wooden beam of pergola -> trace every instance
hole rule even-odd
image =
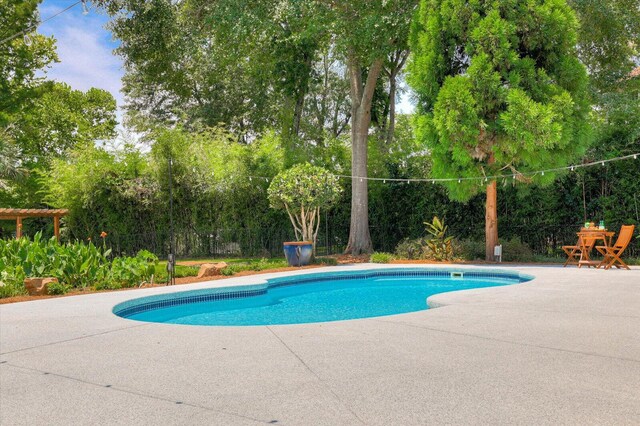
[[[16,238],[22,238],[22,219],[27,218],[52,217],[54,220],[54,234],[59,241],[60,237],[60,228],[59,223],[60,217],[67,215],[70,212],[66,209],[24,209],[4,208],[0,208],[0,220],[16,220]]]

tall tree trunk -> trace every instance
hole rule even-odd
[[[486,260],[491,262],[494,258],[494,248],[498,243],[497,203],[497,185],[495,179],[487,186],[486,193],[485,223],[486,245]]]
[[[396,98],[396,90],[397,84],[395,71],[390,74],[389,86],[389,121],[386,138],[387,147],[391,146],[393,140],[395,129],[395,120]]]
[[[351,54],[349,60],[350,90],[352,109],[351,141],[352,145],[352,197],[350,231],[348,243],[345,252],[352,254],[371,253],[373,249],[368,222],[368,195],[367,168],[368,156],[367,152],[368,146],[368,134],[371,118],[371,107],[375,86],[381,71],[383,62],[381,58],[376,60],[370,66],[364,85],[362,79],[362,69],[355,56]]]
[[[388,108],[389,122],[385,139],[388,147],[390,146],[393,140],[395,129],[396,103],[397,81],[397,76],[402,70],[409,54],[409,50],[396,50],[392,56],[388,68],[383,69],[389,80],[389,97]]]
[[[297,138],[299,136],[301,120],[303,112],[304,103],[306,92],[301,92],[297,97],[294,111],[293,124],[293,136]]]
[[[498,233],[497,210],[497,184],[494,179],[487,187],[486,192],[485,221],[485,256],[487,261],[491,261],[494,260],[494,248],[498,243]],[[491,165],[495,163],[494,153],[489,154],[488,164]]]

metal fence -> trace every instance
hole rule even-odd
[[[292,229],[247,228],[202,230],[198,229],[182,229],[175,232],[177,258],[226,257],[278,257],[283,255],[281,243],[295,239]],[[580,228],[580,224],[532,226],[520,224],[506,223],[499,226],[501,240],[505,241],[517,238],[532,249],[533,254],[550,257],[563,257],[562,246],[576,243],[576,233]],[[142,249],[148,250],[163,258],[169,253],[169,232],[164,228],[151,233],[122,235],[114,234],[109,236],[107,243],[115,254],[126,254],[131,255]],[[348,230],[328,223],[319,231],[316,249],[319,255],[329,255],[342,253],[346,247],[348,236]],[[398,244],[405,238],[416,238],[424,236],[424,233],[410,235],[410,230],[396,229],[392,232],[372,226],[371,233],[375,251],[393,252]],[[457,227],[452,223],[449,234],[461,240],[483,241],[483,228],[473,227]],[[635,239],[627,248],[626,257],[640,257],[640,239]],[[611,228],[617,230],[619,226]]]
[[[219,228],[211,229],[178,227],[175,233],[177,257],[181,259],[211,257],[279,257],[283,255],[281,243],[296,239],[290,225],[258,228]],[[536,224],[520,223],[504,219],[499,222],[499,232],[501,241],[507,241],[516,238],[530,247],[534,255],[550,257],[563,257],[562,246],[576,243],[576,233],[581,227],[581,223],[553,224]],[[113,255],[134,255],[141,250],[147,250],[165,259],[169,252],[170,238],[168,227],[159,227],[153,231],[135,234],[121,234],[110,232],[104,243],[112,249]],[[340,220],[329,217],[321,222],[316,249],[319,255],[330,255],[342,253],[347,245],[349,228]],[[425,236],[425,232],[421,226],[410,228],[390,223],[385,226],[370,226],[375,251],[394,252],[397,245],[405,238],[413,239]],[[484,223],[471,221],[465,222],[451,220],[448,224],[449,228],[448,234],[460,240],[484,241]],[[634,238],[625,253],[625,257],[640,257],[640,238]],[[622,224],[609,224],[608,228],[617,232]],[[16,235],[6,231],[0,238],[12,238]],[[45,228],[44,235],[46,239],[51,236],[52,231]],[[39,229],[35,226],[33,232],[26,232],[26,236],[32,236]],[[93,235],[93,241],[101,241],[98,235]],[[416,219],[417,224],[422,222]]]

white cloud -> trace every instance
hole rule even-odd
[[[54,36],[56,40],[57,52],[61,62],[53,64],[46,74],[49,79],[67,83],[74,89],[85,91],[92,87],[104,89],[113,95],[119,108],[118,113],[119,122],[122,117],[123,96],[120,91],[122,87],[121,79],[124,73],[121,59],[113,54],[113,50],[118,44],[112,40],[111,34],[103,27],[109,19],[93,8],[88,16],[82,15],[82,9],[79,5],[41,25],[38,30],[42,34]],[[71,4],[71,0],[67,1],[45,0],[39,8],[42,20],[60,11]]]

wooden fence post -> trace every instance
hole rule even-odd
[[[16,220],[16,239],[20,239],[22,236],[22,219],[21,217],[17,217]]]

